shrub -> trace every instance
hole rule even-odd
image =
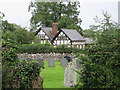
[[[34,43],[40,43],[40,41],[38,37],[36,36],[34,36],[34,40],[33,38]]]
[[[19,53],[28,53],[32,54],[39,53],[70,53],[79,51],[81,49],[75,48],[67,47],[67,45],[59,45],[55,47],[49,44],[25,44],[21,45],[17,51]]]
[[[17,53],[16,55],[17,44],[16,42],[10,39],[5,35],[2,36],[2,42],[3,40],[2,45],[2,88],[31,88],[32,86],[32,80],[35,80],[39,75],[40,69],[40,65],[37,63],[24,60],[22,61],[18,60]]]
[[[120,71],[120,61],[119,63],[120,58],[119,54],[120,50],[119,46],[120,42],[119,35],[120,37],[120,30],[115,28],[108,30],[102,32],[98,37],[98,43],[95,45],[91,47],[87,47],[82,53],[84,53],[84,56],[79,58],[82,59],[83,70],[80,79],[82,79],[84,89],[85,88],[116,88],[120,87],[120,79],[119,75]]]
[[[37,80],[38,77],[40,72],[40,64],[39,64],[35,62],[31,62],[26,60],[22,60],[22,62],[21,60],[17,66],[14,71],[15,77],[15,81],[17,82],[16,87],[23,88],[32,88],[33,84],[32,86],[32,81],[35,80]]]

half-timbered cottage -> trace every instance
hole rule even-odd
[[[82,48],[84,47],[85,43],[86,40],[75,30],[71,29],[61,29],[53,39],[52,42],[53,45],[58,45],[65,44],[69,46],[75,47]]]
[[[86,39],[85,41],[84,37],[81,36],[76,30],[70,29],[64,29],[58,30],[58,24],[57,23],[53,23],[52,26],[52,28],[48,27],[46,27],[38,28],[40,29],[36,31],[35,35],[39,38],[40,42],[41,43],[46,44],[44,43],[48,42],[54,45],[55,46],[64,44],[69,46],[70,47],[74,47],[83,48],[85,44]]]

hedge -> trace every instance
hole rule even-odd
[[[17,51],[17,53],[27,53],[31,54],[42,53],[71,53],[79,51],[81,49],[76,48],[72,48],[67,46],[68,45],[59,45],[55,47],[53,45],[47,44],[22,44],[24,45],[20,45]]]

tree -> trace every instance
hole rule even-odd
[[[21,28],[17,29],[14,33],[16,38],[14,39],[20,44],[27,44],[32,43],[32,42],[34,38],[34,33],[32,32],[30,32],[24,29],[24,28]]]
[[[11,39],[15,41],[19,44],[27,44],[32,43],[32,41],[34,38],[34,33],[32,32],[30,32],[23,28],[15,24],[9,24],[9,22],[6,26],[5,24],[6,28],[2,29],[3,30],[2,35],[2,36],[6,36],[6,37]],[[9,27],[9,25],[13,25],[12,28]],[[7,26],[7,25],[8,25],[8,26]]]
[[[1,26],[2,36],[4,36],[5,37],[13,40],[20,44],[27,44],[32,43],[32,42],[34,38],[34,33],[32,32],[27,31],[26,29],[19,26],[18,25],[9,23],[7,20],[3,21],[5,20],[1,20],[1,24],[2,22]]]
[[[15,32],[18,30],[15,30],[15,31],[10,28],[2,28],[2,30],[0,30],[0,31],[4,30],[2,37],[1,36],[2,42],[2,47],[1,51],[2,49],[1,55],[2,53],[2,64],[1,63],[0,61],[1,67],[1,64],[2,66],[2,71],[0,67],[0,70],[0,78],[2,82],[2,89],[7,88],[33,88],[34,86],[34,84],[32,83],[36,82],[36,81],[40,75],[39,76],[40,72],[40,68],[41,68],[40,64],[36,62],[32,62],[25,60],[19,60],[17,55],[16,50],[18,49],[18,45],[16,41],[13,39],[16,39],[11,37],[17,36],[15,34]],[[8,22],[5,26],[5,27],[9,27],[10,24]],[[1,21],[0,22],[3,22],[1,15],[0,17]],[[22,29],[22,32],[25,32],[26,34],[25,29]],[[16,34],[22,35],[18,33],[17,33]],[[41,88],[43,87],[38,86]],[[21,28],[19,28],[20,30],[21,30]],[[23,35],[24,35],[24,33],[22,34]],[[39,84],[40,86],[40,83]]]
[[[83,69],[82,72],[80,80],[82,80],[83,86],[85,88],[116,88],[120,87],[120,78],[118,73],[120,73],[120,67],[119,69],[120,63],[119,59],[120,60],[119,56],[120,48],[119,46],[120,42],[120,29],[117,27],[115,27],[114,23],[107,23],[110,22],[106,20],[106,22],[99,22],[101,23],[100,25],[101,31],[99,35],[98,33],[97,40],[96,44],[91,47],[86,47],[81,53],[84,54],[84,56],[79,56],[82,60]],[[80,52],[79,54],[77,55],[80,55]],[[106,19],[106,16],[105,17]],[[106,27],[103,27],[104,26]]]
[[[17,29],[13,26],[15,25],[7,22],[9,21],[6,20],[4,21],[2,21],[2,29],[4,33],[6,30],[12,31],[15,31]]]
[[[91,25],[88,27],[90,28],[82,31],[84,37],[90,37],[96,39],[97,37],[98,35],[99,37],[99,33],[100,35],[103,31],[115,28],[117,27],[117,24],[116,23],[112,21],[111,16],[111,15],[106,12],[102,11],[102,14],[103,18],[99,18],[97,15],[94,19],[94,21],[97,23],[95,25]]]
[[[45,25],[47,27],[51,27],[52,22],[57,22],[59,25],[58,24],[59,28],[65,28],[80,29],[81,19],[78,17],[80,12],[78,8],[80,7],[80,3],[78,2],[66,2],[68,3],[60,2],[31,2],[30,6],[29,7],[29,12],[30,10],[32,14],[31,23],[32,26],[36,26],[38,27],[40,25]]]
[[[96,25],[90,25],[90,29],[96,31],[100,30],[101,31],[106,30],[111,28],[116,27],[116,23],[112,21],[110,13],[109,15],[108,12],[106,12],[102,11],[103,18],[99,18],[97,15],[94,19],[94,21],[98,24]]]

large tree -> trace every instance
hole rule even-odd
[[[59,24],[59,28],[65,28],[80,29],[81,19],[78,17],[80,12],[79,7],[80,9],[80,3],[78,2],[65,2],[67,3],[63,2],[31,2],[31,3],[29,7],[29,12],[30,10],[32,14],[31,23],[32,26],[36,26],[36,28],[38,24],[38,26],[41,25],[45,25],[47,27],[51,27],[51,23],[53,22],[57,22]]]

